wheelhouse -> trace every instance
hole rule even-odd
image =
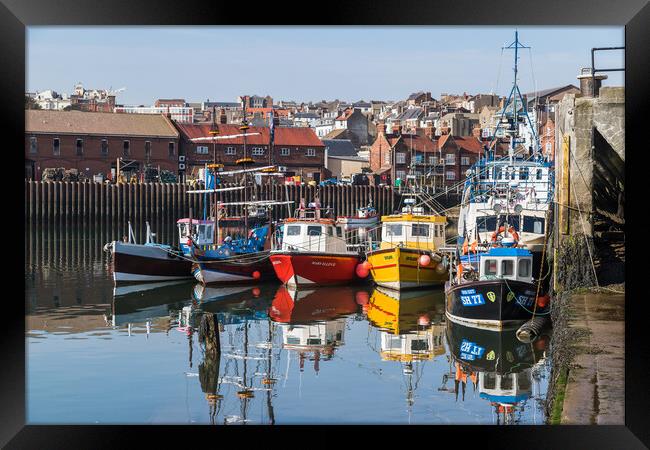
[[[435,250],[445,245],[446,238],[445,235],[446,217],[442,216],[434,216],[407,214],[398,214],[400,215],[382,216],[382,239],[381,248],[391,248],[401,246],[430,250]]]
[[[214,242],[214,232],[215,222],[207,220],[195,220],[187,218],[177,220],[177,224],[179,236],[179,245],[184,253],[186,254],[191,251],[188,245],[187,247],[187,239],[191,236],[195,243],[200,246],[207,245],[212,245]]]
[[[310,252],[323,252],[346,253],[347,249],[343,226],[336,224],[332,219],[304,220],[295,220],[287,219],[282,226],[282,236],[281,251],[287,251]]]
[[[528,250],[517,248],[492,248],[485,254],[480,257],[479,280],[487,280],[499,278],[532,283],[532,267],[533,259],[532,255]]]

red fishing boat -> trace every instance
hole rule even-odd
[[[292,286],[304,286],[346,284],[358,280],[357,267],[361,261],[361,257],[358,251],[348,250],[342,225],[336,223],[334,219],[321,217],[321,213],[327,214],[327,210],[321,210],[318,202],[312,203],[306,209],[302,201],[300,208],[296,210],[295,217],[283,220],[278,248],[271,251],[270,259],[277,277],[285,284]]]

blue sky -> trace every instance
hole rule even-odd
[[[116,98],[119,104],[152,104],[158,98],[184,98],[189,102],[210,101],[235,101],[237,96],[245,94],[271,95],[275,100],[317,101],[322,99],[359,100],[398,100],[418,90],[430,91],[436,99],[443,93],[485,93],[493,91],[506,96],[512,84],[513,55],[511,51],[502,52],[501,47],[514,41],[514,27],[384,27],[212,27],[49,27],[28,27],[27,34],[27,70],[26,89],[31,92],[49,89],[70,94],[75,83],[81,81],[86,88],[127,88]],[[539,89],[578,83],[576,77],[580,68],[590,66],[590,48],[624,46],[624,27],[518,27],[520,40],[533,49],[521,51],[519,84],[522,93]],[[612,51],[597,55],[596,67],[624,67],[623,51]],[[603,85],[623,85],[623,73],[611,72]]]

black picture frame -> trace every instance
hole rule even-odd
[[[642,130],[647,129],[648,87],[650,44],[650,6],[646,0],[611,1],[599,0],[548,0],[541,2],[514,3],[503,0],[484,2],[465,0],[425,3],[414,0],[391,2],[386,0],[308,4],[304,2],[269,2],[244,6],[238,2],[223,3],[189,0],[179,3],[172,0],[127,2],[119,0],[92,2],[80,0],[2,0],[0,5],[1,59],[4,63],[0,77],[4,94],[3,129],[6,134],[4,158],[6,216],[23,207],[21,195],[12,195],[12,184],[20,185],[20,149],[24,148],[25,27],[36,25],[257,25],[265,24],[294,25],[612,25],[625,26],[626,147],[630,150],[626,167],[629,180],[638,180],[642,190],[648,176],[642,174],[648,151],[647,139],[642,140]],[[625,408],[625,426],[523,426],[517,427],[467,426],[398,428],[384,433],[365,427],[340,427],[332,432],[311,427],[255,427],[256,437],[241,434],[243,446],[271,443],[262,439],[278,432],[293,433],[300,431],[304,436],[276,441],[281,445],[309,445],[318,439],[336,446],[348,440],[339,434],[348,430],[362,441],[384,443],[388,433],[407,445],[446,445],[446,439],[463,446],[535,448],[642,448],[650,446],[650,422],[648,415],[650,396],[647,380],[649,360],[644,310],[649,301],[643,289],[643,237],[647,232],[644,220],[642,194],[633,187],[626,194],[628,206],[628,231],[640,239],[629,240],[626,269]],[[172,426],[43,426],[25,425],[25,339],[24,304],[19,295],[4,295],[3,369],[1,373],[1,407],[0,444],[9,448],[110,448],[135,444],[136,435],[174,445],[200,445],[198,439],[211,439],[211,445],[223,445],[223,428]],[[4,235],[9,242],[5,267],[20,271],[14,255],[24,253],[19,236],[11,234],[12,222],[8,222],[9,228]],[[227,428],[229,437],[248,432],[243,428]],[[21,278],[6,272],[6,284]],[[637,233],[630,226],[645,227]],[[289,19],[288,12],[298,13]]]

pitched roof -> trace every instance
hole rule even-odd
[[[328,156],[357,156],[357,151],[354,146],[351,140],[343,139],[323,139],[322,141],[324,145],[328,148]]]
[[[338,139],[343,135],[347,133],[347,129],[334,129],[325,136],[323,137],[326,139]]]
[[[275,127],[274,136],[274,145],[287,145],[321,147],[325,146],[317,136],[313,129],[308,127]]]
[[[579,90],[579,88],[571,84],[568,85],[546,89],[535,92],[531,92],[524,94],[529,100],[536,97],[544,97],[566,90],[574,89]]]
[[[306,146],[319,147],[324,146],[311,128],[303,127],[278,127],[274,128],[274,145]],[[200,124],[182,124],[178,123],[177,126],[185,139],[190,139],[200,137],[206,137],[210,136],[209,131],[212,125],[210,123]],[[251,126],[247,132],[252,135],[246,136],[246,141],[247,145],[269,145],[270,141],[269,127],[261,127]],[[218,128],[221,136],[240,134],[239,125],[233,124],[219,124]],[[228,139],[221,139],[217,141],[219,144],[244,145],[243,137]],[[253,136],[252,133],[260,133]]]
[[[483,144],[478,138],[471,136],[461,136],[441,135],[438,141],[439,148],[443,148],[450,138],[456,145],[462,149],[476,154],[480,154],[483,150]]]
[[[212,126],[212,123],[190,124],[177,123],[176,125],[184,138],[189,140],[193,138],[206,137],[210,136],[209,132]],[[247,145],[268,145],[270,141],[269,133],[269,129],[265,127],[259,127],[251,126],[247,132],[250,134],[255,133],[261,133],[258,135],[251,135],[246,137],[246,141]],[[218,129],[221,136],[233,135],[242,133],[237,124],[218,124]],[[220,144],[241,145],[245,142],[242,137],[227,139],[221,139],[215,142]],[[211,142],[206,140],[206,145]]]
[[[86,112],[76,111],[33,110],[25,110],[25,132],[30,133],[44,133],[90,135],[103,135],[161,137],[176,138],[179,134],[170,121],[162,114],[141,114]]]
[[[349,108],[345,110],[334,120],[347,120],[354,112],[355,111],[351,108]]]
[[[397,120],[405,120],[418,119],[423,113],[423,109],[418,107],[414,108],[410,108],[403,111],[397,118]]]
[[[391,143],[391,147],[401,140],[401,143],[407,148],[411,148],[417,151],[430,152],[436,151],[437,147],[436,143],[427,137],[417,134],[402,134],[395,140],[395,144]],[[389,138],[389,143],[391,140]]]

